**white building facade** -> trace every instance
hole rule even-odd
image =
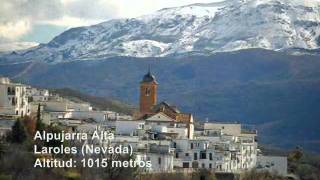
[[[11,83],[9,79],[5,77],[1,77],[0,80],[0,113],[6,115],[23,116],[28,115],[31,113],[30,112],[27,93],[27,86],[22,84],[15,83]]]

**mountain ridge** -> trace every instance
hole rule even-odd
[[[117,56],[148,57],[160,57],[176,55],[193,52],[200,52],[208,55],[218,52],[224,52],[254,48],[261,48],[279,51],[285,51],[295,53],[300,53],[292,50],[297,48],[305,49],[304,53],[308,53],[308,51],[320,48],[320,4],[317,0],[307,1],[315,4],[312,6],[297,1],[279,0],[269,0],[267,1],[255,0],[240,1],[234,0],[210,4],[195,4],[186,6],[162,9],[151,14],[129,19],[114,19],[91,26],[79,27],[70,29],[62,33],[46,44],[42,44],[33,49],[12,55],[4,55],[0,56],[0,61],[42,61],[50,63],[56,63],[74,60],[92,60]]]

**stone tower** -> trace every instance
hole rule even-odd
[[[156,106],[157,100],[157,87],[158,83],[156,81],[155,77],[151,74],[150,69],[149,69],[148,73],[144,75],[143,79],[140,83],[140,113],[143,114],[148,114],[152,113],[152,109],[155,104]]]

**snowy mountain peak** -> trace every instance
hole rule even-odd
[[[47,44],[36,47],[20,55],[25,60],[42,60],[48,62],[61,62],[73,60],[78,60],[97,59],[116,56],[152,57],[173,55],[194,52],[207,54],[224,51],[232,51],[241,49],[256,48],[261,48],[275,50],[284,50],[296,48],[310,50],[320,48],[320,2],[315,0],[228,0],[206,4],[194,4],[178,7],[162,9],[151,14],[131,19],[116,19],[101,23],[93,26],[73,28],[59,35]],[[6,56],[7,61],[11,56]]]
[[[210,17],[214,17],[216,13],[222,10],[226,7],[231,4],[231,1],[221,1],[223,2],[218,2],[206,4],[201,3],[193,4],[185,6],[170,8],[165,8],[158,11],[150,15],[142,16],[143,17],[156,17],[156,16],[172,18],[173,17],[175,17],[171,15],[192,15],[198,17],[202,17],[206,16]]]

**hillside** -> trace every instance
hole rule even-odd
[[[68,63],[53,64],[39,63],[24,63],[0,66],[1,73],[33,85],[51,88],[72,88],[95,96],[114,97],[122,101],[138,105],[139,82],[150,64],[159,84],[159,99],[167,101],[180,107],[184,111],[193,113],[198,120],[204,120],[235,121],[256,126],[259,131],[259,140],[263,143],[288,148],[300,145],[309,150],[319,152],[320,128],[319,124],[320,110],[320,62],[318,56],[292,56],[284,53],[257,49],[251,49],[228,53],[220,53],[209,56],[202,56],[147,58],[119,57],[89,61],[76,61]]]
[[[134,106],[126,104],[117,100],[115,100],[110,98],[102,97],[98,97],[86,94],[72,89],[67,88],[63,88],[61,89],[51,89],[50,92],[58,94],[63,97],[67,98],[75,102],[86,102],[90,103],[93,107],[94,108],[100,110],[108,110],[126,114],[131,115],[133,114],[136,109]]]

